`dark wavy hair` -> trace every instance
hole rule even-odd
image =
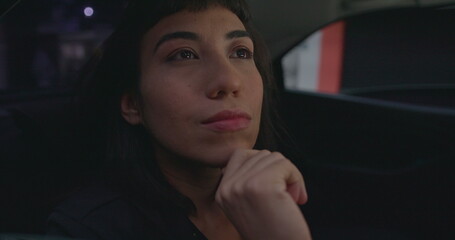
[[[122,94],[129,93],[140,98],[139,94],[140,56],[140,46],[142,38],[147,31],[165,17],[183,10],[194,11],[202,11],[214,5],[223,6],[237,15],[251,36],[255,47],[254,61],[263,81],[264,92],[262,112],[259,135],[254,148],[276,150],[275,141],[278,132],[274,124],[277,115],[273,104],[275,87],[271,72],[272,66],[265,44],[253,27],[249,10],[244,0],[135,0],[128,3],[122,20],[115,30],[89,62],[82,75],[85,90],[81,94],[80,101],[85,119],[85,129],[89,135],[86,142],[91,154],[86,157],[94,161],[100,161],[103,175],[107,181],[120,188],[148,202],[169,201],[188,211],[194,210],[194,206],[190,200],[180,194],[167,183],[164,178],[153,158],[153,151],[150,137],[143,126],[134,126],[127,123],[121,115],[120,106],[120,101]]]

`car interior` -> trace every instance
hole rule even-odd
[[[270,47],[279,97],[279,111],[291,141],[280,144],[285,153],[292,157],[303,173],[309,194],[309,202],[301,207],[315,239],[455,239],[455,80],[455,1],[395,1],[347,1],[291,1],[287,4],[277,1],[265,4],[250,0],[253,16],[257,16],[257,25]],[[23,239],[38,239],[45,234],[46,219],[54,207],[72,192],[90,182],[97,174],[98,163],[83,162],[78,156],[83,149],[77,144],[85,139],[84,133],[70,125],[81,117],[73,109],[74,92],[62,83],[61,78],[71,82],[89,53],[80,54],[74,44],[83,42],[87,52],[93,51],[109,31],[90,37],[67,33],[59,35],[58,39],[52,34],[35,35],[36,41],[35,52],[41,47],[59,67],[59,74],[51,75],[52,70],[35,71],[33,79],[44,78],[32,87],[27,87],[28,72],[19,65],[34,59],[36,55],[19,56],[3,54],[1,48],[18,49],[29,40],[24,37],[33,26],[16,31],[16,46],[5,45],[8,26],[31,21],[24,16],[34,4],[26,1],[7,1],[0,6],[3,12],[0,23],[0,80],[0,100],[0,239]],[[115,1],[116,7],[108,7],[111,12],[119,13],[125,1]],[[327,81],[329,88],[321,87],[321,81]],[[86,15],[81,24],[90,25]],[[116,22],[106,17],[99,22]],[[14,16],[21,16],[22,20],[15,20]],[[65,54],[65,46],[72,46]],[[77,1],[65,1],[69,4]]]

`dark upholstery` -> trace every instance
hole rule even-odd
[[[50,97],[28,102],[21,102],[5,106],[0,111],[0,228],[0,232],[35,233],[44,233],[45,220],[54,206],[74,189],[91,177],[88,164],[77,158],[77,151],[73,148],[77,142],[78,137],[70,125],[76,116],[71,116],[71,111],[68,107],[71,101],[66,97]]]
[[[455,149],[455,110],[422,107],[348,96],[333,96],[305,93],[293,94],[285,94],[285,119],[300,148],[302,157],[299,162],[305,177],[310,199],[304,209],[307,219],[320,239],[454,239],[455,235]],[[341,236],[350,236],[347,238],[337,238]]]

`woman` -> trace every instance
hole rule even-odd
[[[92,144],[98,146],[106,142],[105,151],[91,156],[104,159],[104,177],[102,182],[77,194],[58,207],[49,220],[49,234],[96,239],[310,239],[309,230],[297,204],[305,204],[307,197],[302,176],[293,164],[280,153],[268,151],[272,148],[270,138],[273,134],[270,100],[271,81],[265,49],[252,28],[246,5],[243,1],[160,0],[156,1],[137,1],[130,3],[123,21],[104,46],[103,50],[94,60],[96,66],[86,77],[94,81],[87,99],[92,111],[87,112],[93,131],[100,132],[91,139],[102,139]]]

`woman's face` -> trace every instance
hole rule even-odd
[[[231,154],[236,148],[252,148],[255,144],[259,129],[263,94],[262,79],[256,67],[252,56],[254,49],[253,42],[242,23],[235,14],[222,7],[213,7],[197,12],[182,11],[164,18],[146,33],[142,42],[140,90],[142,99],[140,109],[140,122],[151,132],[158,160],[169,158],[190,160],[205,165],[217,167],[225,165]]]

